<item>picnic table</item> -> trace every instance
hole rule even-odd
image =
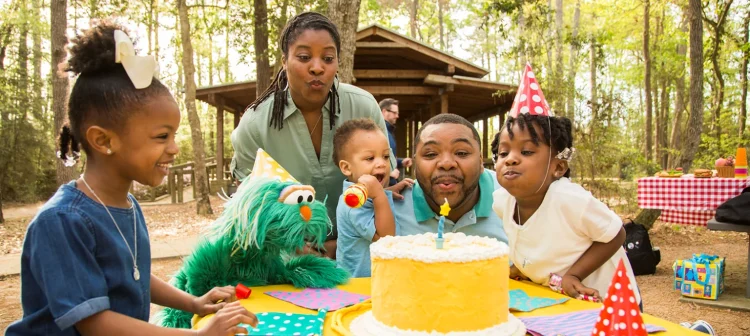
[[[290,285],[273,285],[271,286],[251,287],[253,293],[248,299],[240,300],[243,306],[254,313],[269,312],[274,312],[304,314],[315,314],[315,311],[297,306],[291,303],[274,298],[263,293],[274,291],[302,291]],[[550,316],[574,312],[601,308],[603,304],[571,299],[564,303],[539,309],[525,313],[512,311],[513,315],[520,318],[535,316]],[[663,327],[667,331],[654,334],[660,336],[678,335],[685,336],[700,336],[705,334],[690,330],[671,322],[646,314],[642,314],[644,323]],[[510,289],[522,289],[530,296],[558,299],[566,297],[547,288],[526,281],[522,282],[510,280]],[[336,287],[345,291],[366,295],[371,295],[370,278],[354,278],[347,284]],[[332,329],[332,315],[336,312],[330,312],[325,316],[323,331],[323,336],[345,336]],[[213,315],[208,315],[202,318],[194,317],[193,322],[193,329],[201,329]],[[366,311],[346,315],[343,320],[344,325],[348,326],[354,318]]]
[[[705,178],[683,177],[677,178],[647,177],[638,179],[637,195],[639,208],[660,211],[660,217],[662,221],[670,223],[689,225],[706,226],[708,221],[714,218],[716,210],[722,203],[740,194],[742,190],[750,184],[750,179],[722,178]],[[639,223],[646,225],[651,223]]]

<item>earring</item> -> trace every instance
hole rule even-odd
[[[284,76],[282,77],[285,77],[287,81],[286,85],[283,91],[287,91],[289,87],[288,73],[287,72],[285,68],[284,70]]]
[[[111,149],[109,148],[107,148],[106,154],[109,155],[113,154],[112,153]]]

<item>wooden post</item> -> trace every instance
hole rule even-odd
[[[489,157],[488,152],[489,154],[488,145],[489,141],[488,140],[489,136],[489,132],[488,127],[489,129],[488,117],[484,117],[482,121],[483,134],[482,137],[482,159],[487,158]]]
[[[449,105],[448,94],[444,92],[440,95],[440,112],[441,114],[445,114],[449,112]]]
[[[176,203],[175,182],[175,170],[170,169],[168,175],[168,190],[171,197],[171,202],[172,204]]]
[[[176,172],[177,178],[177,182],[176,180],[177,186],[177,199],[178,203],[183,203],[183,170],[179,168]]]
[[[191,176],[191,184],[193,188],[192,191],[193,189],[192,195],[193,193],[193,198],[196,199],[197,195],[197,189],[195,185],[196,184],[194,167],[191,166],[190,174]]]
[[[217,113],[216,117],[217,137],[216,159],[217,169],[217,178],[219,182],[219,185],[222,185],[224,180],[224,124],[224,102],[223,97],[219,96],[217,99]]]
[[[240,112],[239,111],[235,111],[233,114],[233,120],[234,128],[235,130],[238,126],[241,118],[240,116]]]
[[[155,187],[151,187],[150,190],[150,200],[151,202],[155,202],[156,196],[156,189]]]

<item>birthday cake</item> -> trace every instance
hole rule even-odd
[[[444,237],[442,250],[436,247],[436,233],[428,233],[420,235],[385,237],[370,245],[372,270],[371,289],[372,309],[354,319],[350,325],[352,335],[467,335],[525,335],[525,328],[522,322],[509,313],[509,275],[508,246],[492,238],[468,236],[462,233],[446,233]]]

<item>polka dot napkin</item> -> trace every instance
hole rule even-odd
[[[313,336],[322,335],[324,319],[327,312],[325,309],[321,309],[317,315],[269,312],[257,313],[258,324],[255,328],[246,324],[238,325],[248,330],[248,334],[236,334],[243,335],[258,336],[262,335],[269,336]]]
[[[315,310],[320,309],[325,309],[329,311],[333,311],[339,309],[356,304],[368,299],[370,296],[352,293],[336,289],[325,289],[309,288],[299,292],[272,291],[264,293],[281,300],[306,308]]]
[[[518,289],[509,291],[509,309],[517,311],[529,312],[538,309],[566,302],[569,298],[554,299],[539,297],[530,297],[525,291]]]

